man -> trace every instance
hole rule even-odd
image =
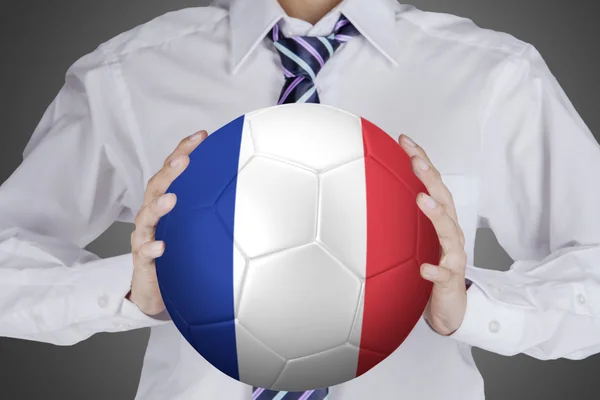
[[[506,355],[525,353],[540,359],[586,357],[600,350],[600,220],[599,147],[535,49],[511,36],[478,28],[470,21],[447,15],[428,13],[388,0],[235,0],[205,8],[194,8],[168,14],[114,38],[76,62],[68,71],[65,85],[44,115],[26,148],[23,163],[0,189],[0,335],[67,345],[79,342],[98,332],[113,332],[152,327],[137,398],[144,400],[285,398],[372,399],[455,399],[476,400],[484,398],[483,382],[471,356],[471,345]],[[425,316],[400,348],[380,365],[353,381],[313,393],[269,393],[232,380],[208,364],[183,339],[165,313],[156,282],[153,260],[163,252],[163,244],[154,240],[154,228],[159,218],[175,206],[175,196],[165,193],[171,181],[186,168],[189,153],[213,130],[239,115],[280,102],[309,101],[332,105],[369,119],[394,136],[411,157],[415,174],[423,181],[432,197],[418,195],[419,208],[433,221],[444,251],[439,264],[421,266],[422,276],[435,284]],[[515,261],[509,272],[495,272],[471,265],[476,227],[489,226]],[[116,220],[135,222],[131,254],[101,260],[82,249]],[[274,32],[285,38],[314,38],[332,47],[331,58],[322,64],[308,49],[285,47]],[[206,129],[186,139],[182,135]]]

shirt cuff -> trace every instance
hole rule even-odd
[[[73,297],[77,301],[74,305],[75,323],[87,323],[95,328],[94,330],[101,332],[115,332],[124,331],[168,323],[168,318],[154,318],[145,314],[133,303],[125,298],[130,289],[133,270],[132,258],[131,254],[123,255],[95,261],[92,268],[84,268],[81,275],[82,281],[78,282],[76,286],[79,293]]]
[[[155,316],[150,316],[142,312],[135,304],[124,298],[120,309],[115,318],[114,326],[121,330],[126,330],[161,325],[171,321],[170,318],[166,312],[164,312]]]
[[[526,310],[521,308],[508,306],[490,299],[477,283],[473,282],[467,293],[467,302],[466,311],[461,326],[449,337],[472,346],[503,355],[514,355],[523,339],[525,316]]]

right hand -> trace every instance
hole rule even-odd
[[[142,205],[135,219],[135,229],[131,235],[131,243],[134,267],[131,288],[127,298],[136,305],[143,312],[148,315],[153,316],[160,314],[166,309],[158,285],[155,264],[155,258],[160,257],[164,251],[164,242],[155,240],[155,229],[160,218],[172,210],[176,202],[176,196],[172,193],[164,194],[171,184],[186,168],[189,163],[189,155],[207,136],[207,131],[199,131],[181,141],[177,147],[167,158],[162,167],[148,182]]]

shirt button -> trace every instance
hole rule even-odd
[[[586,303],[586,299],[584,295],[582,294],[578,294],[577,299],[580,304],[584,304]]]
[[[489,323],[489,327],[488,327],[490,332],[496,334],[494,333],[498,333],[500,330],[500,324],[499,322],[494,320]]]
[[[104,308],[106,308],[108,305],[109,301],[108,296],[104,295],[102,295],[102,296],[98,298],[98,303],[99,307]]]

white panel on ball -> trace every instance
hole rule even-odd
[[[313,173],[286,163],[261,157],[254,157],[238,175],[235,210],[236,222],[234,226],[234,238],[244,253],[251,258],[309,243],[314,239],[316,232],[316,204],[318,193],[318,177]]]
[[[251,261],[248,266],[238,317],[246,329],[278,354],[287,360],[308,356],[334,348],[346,342],[353,323],[361,286],[359,279],[317,244],[311,244],[306,246],[289,250]]]
[[[288,104],[256,112],[247,117],[250,122],[250,128],[255,150],[259,154],[265,154],[302,165],[321,172],[363,156],[363,142],[360,118],[332,107],[315,104]]]
[[[288,361],[281,374],[271,388],[275,390],[283,389],[287,391],[300,391],[307,387],[313,387],[317,388],[329,386],[347,381],[355,377],[356,372],[359,348],[348,344],[344,344],[337,347],[321,353],[298,359]]]
[[[233,254],[233,275],[234,297],[234,313],[237,317],[237,313],[239,306],[241,291],[243,284],[243,279],[245,278],[245,274],[247,266],[247,260],[240,250],[237,245],[234,245]]]

